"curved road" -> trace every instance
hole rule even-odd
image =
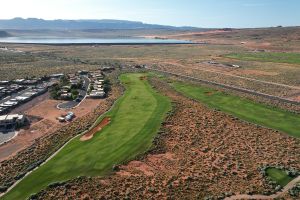
[[[83,88],[84,86],[84,90],[79,90],[79,94],[84,98],[80,98],[81,100],[82,101],[78,102],[74,100],[75,101],[70,101],[62,103],[57,106],[59,109],[63,109],[68,110],[66,109],[71,109],[78,106],[85,98],[86,97],[88,88],[90,83],[90,79],[88,77],[84,76],[83,77],[84,81]]]
[[[239,200],[243,199],[246,200],[266,200],[275,199],[281,197],[285,194],[291,189],[298,183],[300,183],[300,176],[299,176],[293,180],[286,185],[283,190],[275,194],[271,195],[248,195],[244,194],[236,195],[229,197],[225,198],[225,200]]]

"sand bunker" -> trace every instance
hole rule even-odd
[[[94,135],[95,134],[100,131],[106,126],[110,123],[111,119],[109,117],[105,117],[98,125],[84,135],[79,139],[82,141],[86,141],[92,139]]]

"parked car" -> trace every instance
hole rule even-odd
[[[82,100],[81,98],[78,98],[74,101],[79,102],[83,101]]]

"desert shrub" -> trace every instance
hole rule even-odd
[[[8,187],[4,186],[0,186],[0,193],[6,192],[7,191]]]

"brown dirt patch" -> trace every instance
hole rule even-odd
[[[299,96],[292,98],[291,97],[292,100],[300,102],[300,94]]]
[[[125,176],[132,175],[132,173],[130,173],[128,169],[132,169],[130,170],[137,172],[135,173],[141,172],[143,175],[148,176],[153,176],[154,174],[155,169],[147,164],[143,162],[139,161],[133,161],[129,163],[127,167],[126,165],[127,171],[125,168],[121,171],[116,174],[118,174],[122,176]]]
[[[29,106],[21,110],[28,116],[31,121],[31,125],[23,128],[19,132],[18,136],[13,139],[7,143],[0,146],[0,161],[6,160],[15,155],[22,150],[33,144],[35,140],[39,138],[53,133],[64,125],[63,123],[59,123],[56,118],[67,113],[68,111],[61,110],[57,109],[57,105],[60,101],[46,99],[33,107]],[[76,117],[82,117],[94,110],[98,106],[100,102],[99,100],[89,99],[85,99],[80,106],[74,109],[70,110],[75,113]]]
[[[103,179],[108,183],[104,185],[99,182],[102,178],[76,179],[62,186],[51,188],[40,194],[39,199],[63,198],[76,199],[75,194],[89,195],[91,199],[96,196],[100,199],[123,199],[127,198],[134,199],[204,199],[211,196],[216,199],[226,193],[246,193],[254,191],[259,194],[273,190],[265,182],[258,168],[266,164],[274,165],[278,164],[299,169],[299,140],[280,133],[238,120],[228,115],[210,109],[195,101],[181,96],[176,92],[171,91],[162,81],[151,82],[158,90],[173,100],[174,111],[165,121],[160,133],[155,140],[151,151],[138,160],[131,161],[127,164],[119,166],[120,171]],[[71,189],[66,190],[66,185]]]
[[[73,111],[76,116],[77,117],[81,117],[85,115],[90,112],[98,106],[99,102],[99,100],[89,99],[84,100],[79,107],[66,111],[67,110],[61,110],[57,109],[57,105],[62,101],[52,100],[48,100],[50,99],[47,100],[42,102],[31,109],[25,112],[26,115],[36,116],[51,120],[57,122],[55,123],[59,123],[56,118],[67,113],[69,111]]]
[[[146,76],[142,76],[141,78],[140,76],[140,80],[147,80],[147,77]]]
[[[0,146],[0,161],[2,161],[8,158],[17,154],[17,152],[18,152],[26,147],[31,145],[34,141],[36,139],[45,135],[53,133],[56,130],[61,126],[53,121],[46,119],[42,120],[32,124],[31,126],[24,129],[20,130],[18,136],[9,142],[5,144]]]
[[[33,99],[30,101],[12,110],[11,113],[17,113],[15,114],[23,113],[31,109],[37,105],[43,102],[48,99],[49,99],[50,95],[49,96],[49,92],[46,92],[46,93]]]
[[[270,49],[270,48],[272,45],[272,43],[268,42],[257,42],[249,41],[244,44],[244,45],[250,48],[259,49]]]
[[[171,152],[167,152],[163,154],[155,154],[146,156],[144,162],[142,161],[132,161],[125,165],[120,166],[120,170],[116,174],[120,176],[141,176],[139,175],[148,176],[153,176],[158,173],[162,171],[168,171],[168,173],[174,173],[174,170],[171,168],[167,168],[164,163],[170,163],[175,161],[175,154],[169,153]]]
[[[100,131],[111,122],[111,118],[107,117],[105,117],[99,124],[87,133],[80,138],[81,141],[86,141],[92,139],[95,134]]]
[[[206,92],[204,93],[208,96],[211,96],[215,93],[211,92]]]

